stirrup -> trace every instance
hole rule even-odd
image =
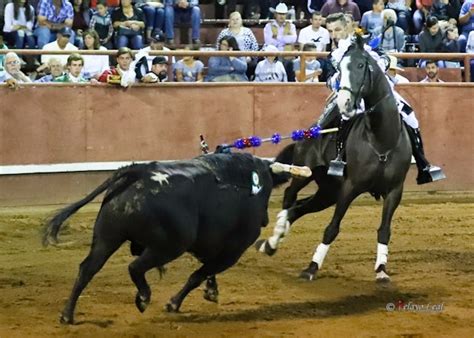
[[[346,163],[346,162],[342,160],[342,156],[338,155],[335,160],[330,161],[330,164],[328,169],[327,174],[331,176],[337,176],[342,177],[344,174],[344,170]]]
[[[428,166],[428,167],[423,170],[427,170],[433,182],[436,181],[441,180],[446,178],[446,176],[440,167],[431,165]]]

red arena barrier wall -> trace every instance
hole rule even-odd
[[[287,134],[295,129],[308,127],[317,120],[330,91],[322,85],[296,84],[290,85],[278,84],[258,85],[247,84],[193,84],[189,85],[169,84],[158,86],[139,86],[127,89],[103,86],[30,86],[14,91],[0,87],[0,166],[38,164],[185,159],[199,155],[199,134],[204,134],[211,148],[220,143],[230,142],[239,137],[254,135],[267,137],[276,132]],[[449,179],[423,186],[415,186],[413,168],[406,182],[406,190],[474,190],[473,103],[474,86],[470,84],[449,84],[431,85],[410,84],[399,87],[399,92],[413,105],[421,125],[428,159],[443,167]],[[16,175],[0,175],[0,205],[8,205],[68,202],[77,199],[105,177],[106,172]],[[273,157],[286,143],[278,146],[266,144],[255,151],[256,155]]]

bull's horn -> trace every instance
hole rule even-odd
[[[272,168],[273,173],[277,174],[285,172],[285,173],[289,173],[294,176],[310,177],[312,174],[312,172],[310,168],[306,166],[300,166],[284,164],[279,162],[274,162],[271,166],[270,164],[271,170]]]

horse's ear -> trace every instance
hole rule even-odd
[[[357,34],[355,35],[356,39],[356,44],[360,49],[364,49],[364,45],[365,41],[364,37],[361,35]]]

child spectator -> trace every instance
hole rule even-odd
[[[170,44],[174,43],[174,23],[183,24],[191,24],[192,32],[192,39],[194,44],[200,44],[200,28],[201,14],[198,0],[166,0],[165,5],[165,33]]]
[[[246,75],[247,65],[245,57],[213,56],[209,58],[207,82],[225,82],[248,81],[248,79]],[[219,43],[219,50],[224,51],[238,51],[239,47],[235,38],[231,36],[224,36]]]
[[[8,3],[5,7],[4,25],[3,32],[5,33],[6,39],[15,49],[22,49],[26,47],[32,49],[36,47],[33,31],[33,26],[35,19],[34,8],[29,4],[28,0],[14,0],[13,3]]]
[[[108,55],[83,55],[84,65],[82,74],[85,79],[89,80],[93,78],[98,79],[103,72],[109,68],[109,59]],[[83,33],[84,43],[84,49],[89,50],[106,50],[108,49],[100,45],[100,40],[98,35],[96,31],[92,30],[88,30]]]
[[[319,82],[319,75],[321,75],[322,71],[320,62],[313,56],[305,56],[305,74],[301,77],[300,71],[301,61],[298,57],[293,63],[296,80],[298,82]],[[316,45],[313,43],[308,43],[303,46],[303,51],[309,51],[314,52],[318,51]]]
[[[132,0],[121,0],[121,5],[119,8],[115,9],[112,15],[112,19],[113,25],[116,30],[116,44],[117,48],[127,47],[130,46],[134,49],[139,49],[143,48],[143,29],[145,28],[144,15],[141,9],[132,7]]]
[[[384,0],[373,0],[372,6],[372,10],[364,13],[361,20],[360,26],[365,29],[365,31],[369,33],[373,36],[377,36],[377,35],[381,34],[383,26],[383,19],[382,12],[384,8]]]
[[[68,71],[64,74],[54,79],[54,82],[73,83],[86,83],[89,81],[82,77],[81,72],[82,74],[82,69],[84,65],[84,60],[82,56],[78,54],[74,53],[68,57],[67,62],[67,69]]]
[[[113,48],[112,39],[113,34],[114,30],[110,13],[108,9],[106,0],[97,0],[96,10],[92,16],[89,24],[89,28],[96,31],[98,33],[101,45],[109,49]]]
[[[204,65],[201,61],[195,60],[193,56],[185,56],[175,64],[176,82],[203,82],[203,71]],[[185,47],[185,50],[191,50],[189,45]]]
[[[281,62],[277,60],[276,56],[267,56],[264,60],[260,61],[257,65],[255,73],[255,82],[288,82],[287,74],[286,73],[285,68]],[[264,51],[269,52],[277,52],[278,48],[272,45],[269,45],[265,47]]]

